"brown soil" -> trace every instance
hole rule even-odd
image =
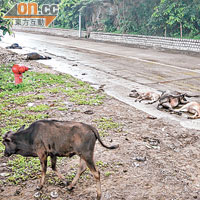
[[[56,114],[56,119],[63,120],[74,120],[93,124],[93,119],[104,117],[112,118],[116,122],[122,124],[122,130],[116,133],[111,131],[108,136],[102,138],[103,142],[109,145],[114,144],[120,144],[119,148],[115,150],[107,150],[97,143],[95,151],[95,160],[102,161],[103,165],[98,166],[101,172],[102,193],[102,199],[117,200],[115,199],[134,200],[142,200],[146,199],[159,200],[177,200],[200,199],[200,178],[199,174],[200,164],[199,154],[200,150],[199,143],[199,131],[191,130],[182,127],[178,124],[172,121],[168,121],[152,118],[146,114],[115,99],[108,96],[105,100],[103,105],[93,107],[89,106],[75,106],[81,112],[73,112],[69,111],[64,113],[61,111]],[[51,192],[55,190],[58,194],[57,200],[62,200],[66,199],[75,200],[88,200],[96,198],[96,186],[95,181],[88,170],[79,181],[73,191],[69,192],[61,183],[49,184],[48,179],[54,175],[50,169],[46,179],[46,183],[41,193],[40,199],[52,199]],[[29,180],[19,185],[12,185],[6,184],[0,186],[0,200],[27,200],[35,199],[34,195],[38,192],[35,191],[39,178],[35,180]],[[58,166],[59,170],[65,175],[77,169],[78,159],[76,156],[73,160],[68,158],[62,160]],[[0,64],[5,63],[12,60],[19,61],[19,56],[1,49],[0,60]],[[44,66],[33,61],[27,63],[21,60],[20,62],[33,67],[33,70],[39,70],[42,72],[46,72],[56,73],[50,69],[44,68]],[[0,161],[0,173],[4,173],[8,172],[7,163],[7,159],[1,156]],[[83,111],[92,109],[95,113],[91,115],[84,114]],[[0,181],[6,178],[0,176]]]

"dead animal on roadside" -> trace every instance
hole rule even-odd
[[[42,189],[44,184],[47,167],[47,157],[50,156],[51,160],[51,166],[60,179],[65,183],[66,183],[65,179],[59,172],[56,167],[57,157],[71,157],[77,155],[80,157],[79,168],[75,177],[72,182],[67,188],[71,191],[78,180],[81,174],[86,170],[86,166],[90,169],[96,181],[97,185],[97,199],[100,200],[101,196],[101,189],[100,174],[98,170],[95,165],[93,157],[96,140],[104,147],[108,149],[116,149],[119,145],[108,146],[103,143],[101,139],[97,130],[93,127],[89,125],[83,123],[67,121],[47,120],[41,120],[33,123],[25,130],[23,125],[16,133],[10,132],[6,133],[3,138],[3,143],[5,146],[5,150],[4,155],[8,157],[14,154],[19,154],[26,157],[39,157],[41,165],[42,171],[42,175],[38,189]]]
[[[22,49],[21,45],[20,47],[18,43],[14,43],[11,45],[6,47],[6,49]]]
[[[30,53],[24,55],[27,57],[24,59],[29,60],[40,60],[51,59],[51,57],[46,56],[42,56],[39,54],[35,52]]]
[[[200,103],[196,102],[190,102],[188,103],[179,109],[175,111],[178,112],[187,112],[195,115],[192,116],[189,116],[188,119],[196,119],[200,118]]]
[[[179,114],[180,114],[178,111],[178,113],[172,109],[179,107],[178,106],[183,104],[187,104],[188,102],[186,98],[187,97],[199,97],[199,95],[190,95],[186,93],[182,93],[175,91],[169,92],[171,91],[164,91],[161,95],[160,99],[159,97],[159,102],[157,106],[157,109],[161,109],[162,108],[166,109],[172,113]]]
[[[137,98],[135,100],[135,102],[139,101],[140,102],[144,100],[151,100],[146,104],[152,104],[158,101],[160,97],[160,94],[159,94],[155,92],[138,92],[137,90],[133,90],[130,92],[133,92],[129,94],[129,97]]]

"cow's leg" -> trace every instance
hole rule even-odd
[[[41,166],[42,176],[40,181],[40,185],[36,188],[39,190],[41,190],[44,184],[46,172],[47,170],[47,155],[45,154],[40,154],[38,155],[40,160]]]
[[[157,102],[157,100],[153,100],[146,103],[147,104],[152,104],[156,102]]]
[[[139,101],[140,103],[140,99],[143,97],[139,95],[135,100],[135,102]]]
[[[167,101],[163,102],[159,102],[157,106],[157,109],[160,110],[164,108],[167,109],[171,109],[172,111],[172,108],[169,102]]]
[[[163,103],[162,105],[166,110],[166,111],[171,113],[169,114],[176,114],[181,115],[181,112],[178,112],[174,110],[173,109],[172,105],[168,102],[167,103]]]
[[[196,110],[192,110],[192,112],[190,112],[195,114],[193,116],[189,116],[188,119],[198,119],[199,118],[199,114]]]
[[[88,167],[92,173],[96,181],[97,185],[97,200],[100,200],[101,198],[101,186],[100,177],[100,173],[96,168],[94,162],[93,157],[89,158],[88,159],[86,158],[85,160]]]
[[[145,100],[147,99],[145,97],[141,97],[139,101],[140,102],[144,101]]]
[[[162,104],[163,108],[168,109],[170,111],[172,111],[173,110],[171,104],[168,102]]]
[[[158,101],[160,97],[155,97],[157,98],[154,98],[150,101],[145,104],[152,104]]]
[[[162,104],[160,103],[158,103],[157,108],[159,110],[161,110],[162,106]]]
[[[62,181],[65,185],[68,185],[67,181],[65,181],[65,179],[63,175],[58,171],[56,166],[57,158],[56,156],[51,156],[51,167],[52,169],[56,174]]]
[[[73,180],[72,182],[68,187],[69,190],[72,190],[74,186],[77,182],[82,173],[86,170],[86,164],[84,160],[80,158],[78,171],[77,171],[76,175]]]

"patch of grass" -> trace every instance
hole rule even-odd
[[[39,104],[41,105],[31,106],[33,107],[28,107],[27,110],[35,112],[40,112],[49,110],[51,108],[49,106],[44,104]]]
[[[65,91],[66,95],[70,97],[70,101],[71,101],[77,104],[78,105],[101,105],[103,102],[103,98],[104,100],[105,96],[97,94],[96,95],[96,91],[88,84],[80,81],[74,81],[83,87],[77,88],[71,88]]]
[[[101,167],[99,168],[104,168],[108,167],[108,163],[104,163],[103,161],[96,161],[96,166]]]
[[[51,88],[47,90],[49,92],[55,94],[62,92],[65,92],[65,89],[61,87],[57,87],[55,88]],[[46,92],[46,91],[45,90],[45,92]]]
[[[107,173],[106,171],[104,175],[107,177],[109,177],[112,173],[108,171]]]
[[[111,118],[101,117],[103,118],[92,120],[97,123],[97,127],[99,131],[100,135],[101,136],[103,137],[109,134],[107,133],[110,131],[120,132],[122,127],[122,125],[118,124],[120,123],[114,122]]]
[[[69,109],[65,107],[58,107],[56,108],[60,111],[67,111]]]
[[[36,114],[32,115],[34,114],[28,114],[24,115],[24,118],[27,120],[25,121],[30,123],[37,120],[45,119],[49,118],[49,115],[47,114],[40,113]]]
[[[71,172],[67,173],[69,174],[65,176],[66,180],[67,180],[71,182],[74,178],[76,174],[76,170],[74,169],[72,170],[69,171]]]
[[[41,100],[45,99],[45,96],[43,95],[39,95],[29,94],[31,95],[21,96],[17,96],[19,97],[14,96],[14,97],[9,99],[11,104],[12,103],[13,103],[17,105],[22,105],[26,103],[33,102],[36,100]]]
[[[37,179],[41,174],[41,166],[39,158],[28,158],[18,155],[16,155],[14,159],[8,161],[8,165],[11,170],[12,170],[11,174],[7,179],[7,181],[14,184],[18,184],[23,181],[30,179]],[[50,165],[50,159],[48,159],[47,164],[49,167]]]
[[[101,105],[103,102],[104,96],[96,95],[89,96],[84,94],[80,94],[74,91],[67,91],[67,93],[68,93],[70,97],[70,101],[71,101],[77,104],[78,105]]]
[[[33,178],[33,179],[37,178],[38,171],[39,173],[40,171],[40,162],[38,158],[26,158],[22,156],[18,155],[14,158],[16,159],[10,160],[8,161],[8,165],[9,167],[12,171],[11,175],[9,176],[7,180],[10,182],[14,184],[17,184],[28,179],[29,178]]]
[[[76,87],[74,86],[76,85],[71,82],[67,82],[65,85],[67,90],[67,88],[71,88]]]

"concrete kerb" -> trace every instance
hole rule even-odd
[[[199,54],[200,52],[200,40],[172,38],[166,37],[137,35],[123,34],[108,33],[100,32],[91,32],[90,35],[90,40],[101,42],[117,43],[120,44],[125,45],[142,48],[151,48],[163,50],[172,50],[177,51],[182,53],[195,54],[195,53]],[[79,34],[78,30],[66,29],[55,28],[33,27],[15,26],[14,25],[13,30],[17,31],[24,32],[38,33],[48,35],[64,37],[70,37],[78,39]],[[80,39],[82,39],[86,36],[86,31],[82,31],[83,38]]]

